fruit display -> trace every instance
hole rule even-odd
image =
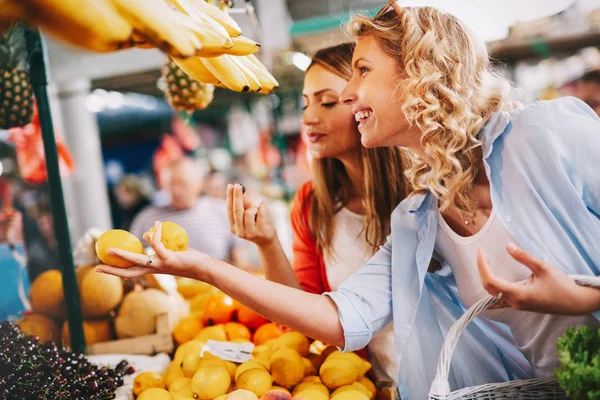
[[[197,337],[179,346],[175,353],[172,361],[162,376],[153,373],[141,374],[136,377],[133,390],[138,399],[149,398],[160,394],[160,398],[176,400],[189,399],[214,400],[290,400],[294,399],[315,400],[371,400],[375,398],[376,391],[375,384],[364,375],[371,369],[371,364],[354,353],[341,353],[334,347],[310,345],[309,339],[295,331],[274,330],[270,322],[268,332],[277,332],[273,337],[254,347],[251,358],[247,362],[235,363],[212,354],[205,348],[208,342],[199,340],[198,336],[219,341],[231,341],[225,330],[225,324],[211,326],[201,330]],[[202,335],[209,328],[212,335]]]
[[[123,385],[123,377],[136,372],[124,360],[115,368],[99,367],[89,362],[83,354],[76,354],[60,348],[55,343],[48,341],[40,344],[39,338],[21,333],[18,326],[8,322],[0,322],[0,398],[15,400],[48,399],[57,400],[95,400],[115,398],[115,392],[117,388]]]

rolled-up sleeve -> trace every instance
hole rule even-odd
[[[377,253],[355,274],[341,284],[336,292],[323,293],[334,301],[337,307],[340,320],[344,331],[345,343],[344,351],[355,351],[366,347],[371,340],[372,336],[384,328],[392,321],[391,263],[392,257],[391,235]]]

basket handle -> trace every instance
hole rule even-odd
[[[438,361],[435,377],[430,387],[429,398],[436,398],[450,395],[451,391],[448,379],[452,355],[455,349],[461,335],[467,327],[469,323],[486,310],[501,302],[501,300],[488,294],[487,296],[480,300],[467,310],[451,327],[444,341]],[[600,277],[580,275],[569,275],[578,285],[592,287],[600,289]]]

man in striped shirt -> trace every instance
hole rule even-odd
[[[179,224],[187,231],[189,238],[189,247],[205,253],[216,259],[229,261],[235,265],[241,266],[245,263],[244,242],[230,232],[227,211],[227,205],[225,200],[200,195],[206,174],[206,168],[195,160],[189,157],[183,157],[170,164],[167,171],[165,188],[170,192],[171,198],[170,205],[165,207],[150,206],[142,210],[133,220],[130,231],[141,240],[144,233],[152,227],[156,221],[169,221]]]

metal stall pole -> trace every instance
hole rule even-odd
[[[50,202],[53,219],[54,233],[56,237],[63,281],[63,288],[70,336],[71,348],[74,352],[85,353],[86,347],[82,325],[82,319],[71,244],[59,166],[59,162],[49,101],[47,89],[48,82],[47,77],[46,62],[48,58],[46,45],[38,30],[25,29],[25,35],[30,66],[30,77],[37,103],[40,123],[42,132],[50,198]]]

